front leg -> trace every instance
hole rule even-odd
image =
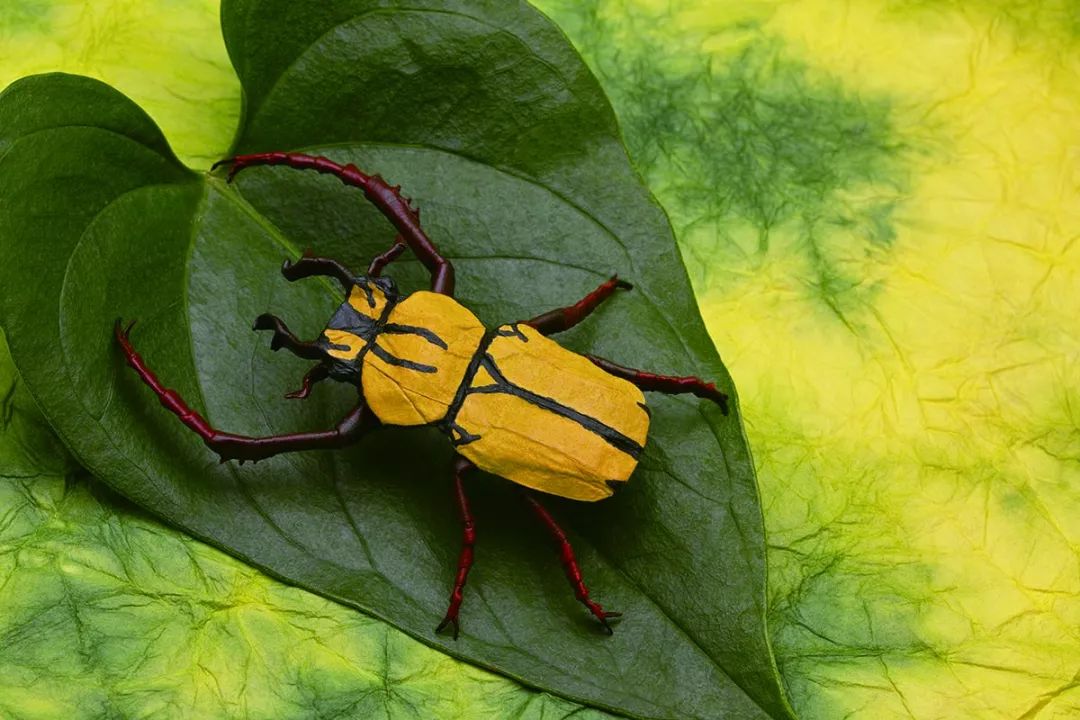
[[[361,402],[332,429],[324,431],[257,437],[244,436],[217,430],[200,414],[188,405],[176,391],[164,386],[131,344],[129,334],[133,324],[123,328],[118,320],[114,330],[115,337],[125,355],[127,362],[158,397],[162,405],[172,412],[189,428],[198,434],[206,445],[220,457],[222,462],[229,460],[256,461],[282,453],[304,450],[340,448],[357,441],[365,432],[379,426],[378,420]]]
[[[268,152],[234,157],[214,163],[212,170],[224,165],[231,165],[228,175],[229,182],[240,172],[249,167],[264,165],[275,166],[281,165],[296,169],[312,170],[338,178],[343,184],[359,188],[365,196],[393,225],[404,242],[431,274],[431,291],[453,297],[455,284],[455,273],[452,264],[442,256],[435,245],[420,226],[419,212],[411,206],[411,201],[401,195],[400,186],[392,186],[378,175],[368,175],[351,164],[341,165],[325,157],[286,152]]]

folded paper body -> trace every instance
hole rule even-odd
[[[577,500],[595,501],[612,495],[612,484],[627,481],[639,460],[650,422],[642,391],[629,382],[610,375],[585,358],[566,349],[526,324],[509,324],[488,331],[473,314],[450,297],[426,291],[411,294],[398,302],[361,278],[324,333],[323,342],[337,360],[353,369],[339,371],[359,378],[366,403],[382,422],[392,425],[435,424],[447,433],[459,453],[486,471],[534,489]]]

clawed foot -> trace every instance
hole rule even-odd
[[[597,603],[587,599],[582,601],[594,616],[600,623],[604,630],[609,636],[613,634],[613,629],[607,620],[611,619],[621,618],[622,612],[604,611],[602,607]]]
[[[728,396],[716,388],[715,384],[710,382],[704,385],[704,389],[700,396],[707,399],[711,400],[719,405],[722,412],[725,416],[729,414],[728,400]]]
[[[455,610],[452,614],[449,612],[435,629],[435,633],[439,633],[452,624],[453,630],[452,636],[454,640],[458,640],[460,625],[459,627],[458,613]]]
[[[230,166],[226,181],[231,184],[236,174],[246,167],[243,163],[237,162],[237,158],[233,157],[220,160],[214,163],[211,168],[211,172],[215,171],[220,167],[228,165]]]
[[[622,612],[604,611],[599,604],[589,601],[582,601],[601,625],[604,632],[611,637],[615,633],[609,620],[616,620],[622,617]],[[457,610],[449,610],[446,615],[436,628],[435,632],[440,633],[448,627],[452,627],[452,636],[454,640],[458,639],[460,627]]]

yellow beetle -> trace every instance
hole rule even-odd
[[[488,329],[469,310],[453,299],[454,269],[420,228],[418,212],[386,181],[322,157],[280,152],[233,157],[229,177],[253,165],[281,165],[331,174],[357,188],[393,223],[399,233],[393,246],[372,261],[366,275],[356,275],[335,260],[308,256],[283,264],[282,273],[289,282],[318,274],[339,280],[346,296],[317,340],[307,343],[296,338],[279,318],[264,314],[255,321],[256,330],[273,330],[272,349],[286,348],[298,356],[319,361],[304,377],[302,387],[287,397],[306,398],[313,383],[329,378],[357,385],[361,396],[357,405],[333,430],[265,437],[248,437],[216,430],[174,391],[165,387],[133,348],[127,329],[117,323],[115,334],[127,361],[164,404],[223,460],[256,461],[282,452],[343,447],[377,426],[435,425],[445,432],[458,453],[454,471],[456,494],[464,526],[462,551],[448,609],[436,632],[451,625],[457,638],[462,593],[473,558],[475,531],[463,484],[464,474],[476,467],[532,489],[575,500],[596,501],[607,497],[631,476],[647,438],[649,416],[642,390],[692,394],[714,401],[727,413],[726,396],[712,384],[693,377],[672,377],[626,368],[598,357],[573,353],[546,337],[576,325],[617,289],[631,285],[613,276],[576,304],[556,309],[529,320]],[[590,597],[566,535],[536,497],[526,493],[525,498],[559,546],[562,563],[576,595],[610,635],[614,612],[606,611]],[[431,272],[431,289],[402,296],[382,270],[408,247]]]

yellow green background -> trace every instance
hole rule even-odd
[[[612,98],[634,160],[673,221],[709,330],[735,379],[758,472],[769,544],[770,632],[792,703],[802,718],[1080,718],[1080,12],[1076,0],[861,0],[543,0],[536,4],[566,30]],[[0,372],[0,716],[22,718],[133,716],[187,707],[191,716],[533,717],[602,716],[447,658],[376,621],[272,580],[199,543],[169,531],[60,461],[4,354]],[[239,89],[223,47],[214,0],[16,0],[0,10],[0,87],[25,74],[58,69],[100,77],[134,98],[152,115],[188,164],[202,168],[226,152],[239,112]]]

